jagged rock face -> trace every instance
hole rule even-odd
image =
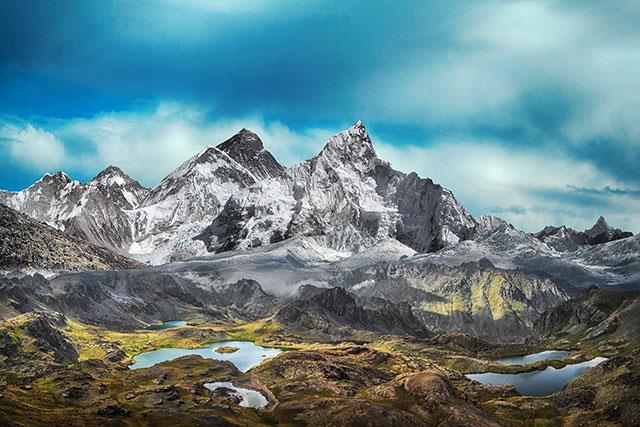
[[[573,251],[577,250],[579,246],[588,245],[594,245],[627,238],[633,236],[633,233],[614,228],[608,225],[605,219],[601,216],[591,228],[582,232],[574,230],[563,225],[559,227],[548,226],[539,232],[533,235],[551,247],[559,251]]]
[[[333,242],[333,247],[351,249],[361,246],[369,246],[388,237],[395,237],[401,242],[418,251],[434,250],[472,236],[476,223],[449,191],[414,174],[407,175],[392,169],[389,164],[377,158],[370,139],[363,125],[359,122],[352,127],[332,137],[320,153],[311,159],[289,168],[277,177],[264,180],[232,197],[208,229],[200,237],[210,250],[216,252],[260,246],[298,235],[328,235]]]
[[[39,221],[44,222],[57,229],[64,230],[66,221],[76,214],[76,207],[80,201],[84,192],[83,186],[77,181],[72,180],[69,176],[62,172],[58,172],[52,175],[48,174],[28,188],[19,192],[12,192],[0,191],[0,202]]]
[[[361,298],[378,298],[397,303],[408,303],[416,316],[433,332],[463,332],[494,341],[504,341],[521,340],[532,335],[534,323],[542,313],[570,297],[552,281],[540,277],[499,269],[486,260],[454,267],[424,263],[417,259],[408,259],[392,263],[372,266],[344,273],[335,279],[335,283],[346,283],[348,290]]]
[[[137,262],[104,248],[71,237],[45,224],[40,223],[0,203],[0,269],[12,269],[27,268],[53,270],[86,270],[132,268],[141,266]]]
[[[126,252],[133,239],[132,228],[128,217],[125,212],[109,199],[107,195],[91,187],[85,194],[81,211],[66,222],[65,233],[73,237],[124,253]]]
[[[337,287],[321,291],[313,292],[306,291],[307,295],[314,293],[307,298],[301,298],[287,305],[278,311],[274,318],[279,323],[295,330],[308,331],[337,337],[342,335],[341,328],[346,327],[351,330],[367,330],[388,333],[408,334],[420,336],[425,336],[429,333],[414,316],[408,304],[395,304],[382,300],[369,301],[369,306],[365,308],[358,304],[355,299],[342,288]]]
[[[116,206],[121,209],[126,210],[133,209],[139,206],[144,199],[149,195],[149,190],[141,185],[126,174],[119,168],[114,166],[109,166],[90,181],[87,186],[102,194]]]
[[[66,319],[58,313],[39,313],[27,321],[24,326],[24,331],[34,339],[34,343],[40,351],[52,354],[56,362],[61,363],[70,363],[77,360],[78,356],[78,352],[65,335],[60,332],[58,328],[66,325]]]
[[[238,163],[242,165],[253,174],[256,180],[278,176],[284,169],[267,150],[265,150],[261,139],[254,133],[246,129],[243,129],[231,138],[215,147],[226,154]]]
[[[17,193],[0,192],[0,201],[13,208],[33,218],[46,223],[75,237],[121,252],[125,253],[133,238],[129,219],[124,210],[135,208],[147,194],[147,190],[116,167],[110,166],[84,185],[72,180],[62,172],[51,175],[47,174],[39,181],[27,189]]]
[[[131,213],[135,226],[134,242],[130,249],[130,253],[155,264],[207,253],[202,243],[191,239],[210,224],[231,195],[263,178],[279,175],[283,167],[264,149],[261,140],[254,134],[244,129],[231,138],[216,147],[210,147],[188,160],[166,177],[151,192],[139,209]]]
[[[127,210],[136,208],[148,194],[149,190],[143,187],[117,167],[109,166],[90,181],[83,188],[83,194],[74,212],[64,224],[64,232],[70,235],[117,251],[125,254],[134,237]]]
[[[604,243],[629,237],[631,237],[633,233],[620,230],[609,226],[602,215],[597,221],[592,228],[584,232],[587,236],[587,244],[593,245],[596,244]]]

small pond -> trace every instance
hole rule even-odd
[[[219,388],[225,388],[233,391],[231,393],[241,399],[239,406],[257,409],[265,408],[269,403],[266,397],[261,393],[255,390],[237,387],[230,382],[216,382],[212,383],[205,383],[204,386],[208,389],[213,391]]]
[[[275,348],[268,348],[260,346],[248,341],[222,341],[210,345],[204,348],[194,349],[170,348],[163,348],[156,350],[139,354],[133,358],[134,362],[129,368],[134,369],[145,368],[150,367],[162,362],[171,360],[188,355],[198,355],[204,358],[232,362],[240,371],[245,372],[265,359],[276,356],[282,350]],[[238,348],[238,351],[231,353],[219,353],[214,350],[224,346]]]
[[[523,356],[511,357],[495,360],[495,363],[506,365],[523,365],[535,363],[539,361],[550,360],[556,360],[561,359],[569,355],[571,353],[568,351],[556,350],[549,350],[547,351],[525,355]]]
[[[485,384],[499,385],[512,384],[520,394],[527,396],[546,396],[562,390],[565,385],[569,382],[587,371],[607,359],[602,357],[597,357],[593,359],[585,362],[568,365],[562,368],[557,369],[550,366],[543,370],[513,374],[490,373],[471,374],[465,375],[470,379]]]
[[[187,321],[177,320],[173,321],[169,321],[161,323],[163,324],[151,325],[145,328],[147,330],[164,330],[178,327],[182,327],[187,326]]]

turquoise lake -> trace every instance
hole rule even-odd
[[[490,373],[468,374],[467,378],[486,384],[499,385],[512,384],[520,394],[527,396],[546,396],[562,390],[565,385],[569,382],[587,371],[607,359],[602,357],[597,357],[589,361],[568,365],[562,368],[557,369],[553,367],[548,367],[544,370],[513,374]]]
[[[173,321],[168,321],[158,325],[151,325],[145,328],[147,330],[164,330],[178,327],[182,327],[187,326],[187,321],[177,320]]]
[[[128,367],[132,369],[148,368],[162,362],[171,360],[188,355],[198,355],[204,358],[225,361],[229,361],[235,365],[239,371],[245,372],[269,357],[273,357],[280,353],[281,349],[262,347],[248,341],[225,341],[215,343],[204,348],[197,349],[165,348],[139,354],[133,358],[134,363]],[[214,350],[223,346],[237,347],[239,350],[233,353],[218,353]]]

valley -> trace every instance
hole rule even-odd
[[[533,344],[492,344],[467,335],[446,334],[431,338],[417,338],[408,336],[357,334],[350,340],[338,343],[320,339],[301,339],[295,332],[269,318],[250,323],[218,324],[189,321],[189,325],[169,329],[120,332],[83,324],[48,314],[28,314],[5,320],[0,330],[5,344],[2,350],[2,396],[0,410],[9,424],[49,425],[61,420],[76,425],[174,423],[178,425],[204,425],[211,422],[246,425],[350,423],[354,413],[360,413],[358,422],[379,425],[401,422],[417,425],[434,423],[437,418],[453,424],[475,422],[485,425],[525,425],[533,421],[556,426],[568,422],[628,422],[638,415],[633,396],[637,383],[628,383],[637,372],[637,350],[630,350],[629,342],[601,340],[594,344],[566,343],[565,348],[571,352],[561,359],[536,361],[533,365],[505,365],[498,362],[503,356],[531,353],[561,343],[543,340]],[[583,381],[572,381],[569,387],[547,396],[523,397],[511,386],[490,386],[471,381],[464,374],[480,370],[505,373],[534,372],[574,365],[582,360],[600,360],[605,357],[609,359],[588,372],[591,380],[603,384],[587,404]],[[209,344],[229,340],[250,340],[268,348],[279,348],[284,351],[275,357],[272,352],[246,373],[230,362],[207,359],[197,355],[182,356],[141,369],[131,369],[136,356],[146,351],[173,346],[188,348],[206,348]],[[269,403],[262,409],[243,408],[238,397],[222,388],[209,390],[207,383],[222,383],[259,392]],[[28,360],[33,360],[37,368],[26,369]],[[6,340],[14,342],[10,355]],[[614,405],[619,408],[614,417],[610,412]],[[604,401],[600,396],[612,393]]]

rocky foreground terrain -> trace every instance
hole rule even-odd
[[[84,185],[61,172],[49,174],[22,192],[0,192],[0,419],[3,425],[441,425],[640,425],[640,366],[640,236],[612,227],[602,217],[587,231],[550,226],[535,234],[527,233],[494,216],[472,217],[448,190],[428,179],[399,172],[377,156],[364,125],[360,122],[331,138],[319,154],[295,166],[283,167],[265,148],[257,135],[245,129],[218,145],[209,147],[183,163],[151,190],[143,187],[117,167],[109,167]],[[544,396],[525,396],[515,386],[482,384],[465,376],[474,373],[522,374],[553,371],[596,359],[603,362]],[[242,341],[284,351],[243,371],[228,360],[242,351]],[[129,369],[143,353],[171,349],[201,349],[202,354],[173,358],[142,369]],[[507,366],[500,358],[564,350],[560,357]],[[205,345],[233,339],[224,360],[208,360]],[[249,407],[240,390],[261,396],[261,406]]]
[[[601,337],[581,342],[585,335],[548,336],[526,345],[493,344],[464,334],[442,334],[432,338],[363,333],[359,343],[321,343],[298,336],[297,325],[281,325],[282,316],[248,323],[213,323],[197,321],[181,328],[151,331],[114,332],[75,321],[53,313],[33,312],[6,319],[0,327],[0,394],[0,412],[6,425],[170,425],[463,425],[469,423],[480,425],[635,425],[640,417],[638,354],[631,341]],[[130,370],[125,367],[137,353],[169,344],[183,347],[199,347],[205,343],[227,339],[250,339],[265,345],[279,346],[288,350],[245,373],[240,372],[231,363],[186,356],[145,369]],[[466,378],[463,374],[481,369],[515,372],[524,369],[543,369],[549,365],[558,367],[595,354],[608,355],[608,360],[550,397],[522,397],[513,387],[481,385]],[[574,348],[573,358],[524,367],[497,365],[492,360],[505,355],[530,352],[549,345],[555,348]],[[209,390],[203,385],[217,380],[260,392],[267,400],[267,406],[258,410],[239,406],[240,400],[228,389]]]

